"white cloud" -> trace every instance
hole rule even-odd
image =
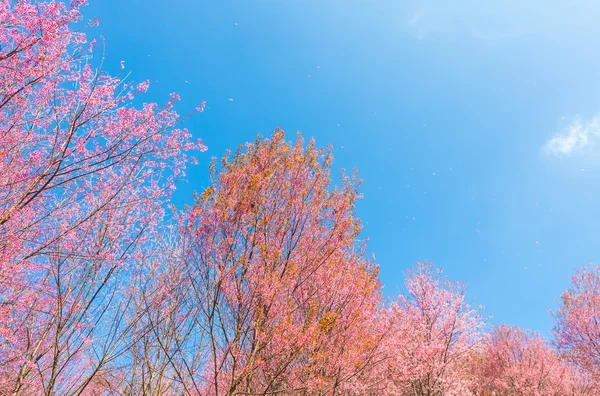
[[[581,117],[576,117],[565,129],[562,133],[555,134],[549,141],[544,144],[542,150],[549,154],[559,157],[563,157],[581,154],[590,151],[600,138],[600,116],[595,116],[587,122],[582,122]]]

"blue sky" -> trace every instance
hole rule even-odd
[[[106,37],[106,70],[117,73],[122,59],[135,80],[150,79],[151,87],[144,100],[164,102],[173,90],[183,97],[179,110],[184,114],[206,98],[207,110],[186,123],[195,136],[203,138],[209,149],[189,172],[189,183],[179,187],[173,201],[180,205],[191,200],[192,191],[207,187],[209,158],[281,126],[292,138],[298,130],[322,146],[333,144],[336,168],[357,169],[364,180],[364,198],[357,209],[379,263],[386,295],[400,292],[405,270],[421,258],[443,267],[449,279],[465,281],[476,304],[482,304],[494,323],[507,322],[549,334],[553,322],[547,310],[554,308],[574,269],[600,259],[600,206],[597,199],[600,186],[600,52],[597,48],[599,6],[590,1],[573,2],[508,0],[492,5],[482,1],[314,0],[169,0],[93,0],[84,12],[86,18],[100,17],[100,26],[89,33]]]

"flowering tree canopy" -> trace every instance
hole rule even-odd
[[[471,307],[466,300],[466,290],[463,285],[449,281],[443,277],[441,271],[428,263],[419,263],[415,268],[407,273],[406,292],[395,301],[389,311],[395,323],[394,330],[388,339],[390,376],[391,383],[386,388],[395,388],[397,393],[420,395],[465,394],[468,387],[467,362],[471,354],[480,342],[483,322],[477,308]]]
[[[590,389],[583,374],[574,367],[562,361],[557,353],[538,334],[525,331],[515,326],[504,325],[494,329],[488,338],[479,355],[473,359],[475,379],[473,387],[477,394],[540,395],[580,395],[589,394]]]
[[[557,345],[567,359],[591,373],[598,386],[600,386],[600,267],[596,265],[591,265],[586,268],[579,269],[572,278],[572,286],[562,294],[562,305],[555,314],[556,322],[554,333]]]
[[[87,43],[85,35],[72,29],[71,25],[81,20],[80,0],[71,3],[3,0],[0,7],[0,388],[31,394],[37,392],[66,394],[77,393],[90,386],[114,353],[120,329],[96,331],[101,320],[119,321],[114,317],[130,297],[125,295],[112,305],[126,280],[116,274],[136,266],[136,246],[150,237],[162,218],[163,205],[176,179],[181,176],[188,158],[184,151],[204,148],[200,142],[192,143],[188,131],[174,127],[179,117],[172,109],[176,94],[162,108],[154,104],[133,105],[134,98],[148,88],[148,83],[132,84],[119,77],[112,77],[93,67],[91,56],[95,43]]]
[[[213,165],[213,184],[203,192],[181,221],[183,252],[179,270],[181,284],[166,304],[175,308],[181,331],[188,335],[185,347],[177,346],[177,370],[184,371],[196,364],[189,374],[195,388],[202,393],[330,392],[342,388],[372,362],[380,336],[373,329],[379,298],[379,285],[375,263],[365,257],[365,246],[356,240],[362,227],[353,213],[358,196],[356,179],[343,176],[339,187],[330,189],[330,169],[332,157],[329,151],[318,150],[312,141],[305,147],[301,137],[293,144],[285,141],[283,132],[278,130],[270,139],[259,139],[240,148],[231,159],[228,154],[222,159],[220,169]]]

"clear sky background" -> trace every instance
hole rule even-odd
[[[181,93],[180,113],[185,113],[206,98],[206,111],[187,122],[187,127],[207,144],[210,151],[199,156],[200,164],[188,170],[189,183],[179,186],[173,201],[180,206],[191,201],[192,192],[207,187],[209,159],[280,126],[292,139],[298,130],[321,146],[333,144],[336,168],[359,169],[365,195],[358,208],[370,249],[376,254],[386,295],[391,296],[400,291],[406,269],[421,259],[443,267],[449,279],[465,281],[476,304],[482,304],[494,323],[516,324],[549,335],[553,320],[548,311],[556,307],[561,292],[568,286],[573,269],[600,260],[600,49],[600,6],[591,1],[497,1],[495,6],[486,1],[314,0],[93,0],[84,12],[86,18],[100,17],[100,26],[89,31],[92,36],[103,35],[107,43],[105,70],[118,74],[121,59],[135,81],[150,80],[151,86],[143,100],[165,102],[172,91]]]

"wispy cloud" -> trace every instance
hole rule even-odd
[[[528,1],[514,0],[507,0],[500,2],[492,2],[477,0],[460,0],[456,1],[438,0],[421,0],[418,6],[411,9],[404,17],[406,30],[415,37],[419,39],[434,37],[452,39],[462,35],[468,35],[478,40],[495,41],[513,39],[546,30],[553,31],[562,25],[575,23],[580,24],[590,20],[591,15],[596,15],[600,7],[593,0],[583,0],[575,6],[568,2],[563,2],[556,0],[532,0]]]
[[[558,157],[564,157],[583,154],[592,150],[592,149],[600,139],[600,116],[596,115],[590,120],[585,122],[578,116],[566,127],[562,133],[557,133],[548,141],[543,145],[542,150],[551,155]]]

